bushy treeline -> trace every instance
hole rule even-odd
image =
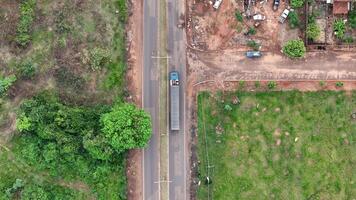
[[[51,176],[61,178],[68,180],[82,180],[90,186],[94,193],[98,195],[99,199],[123,199],[125,195],[124,187],[125,181],[125,177],[120,177],[124,169],[124,154],[125,150],[145,146],[151,134],[151,126],[149,116],[143,111],[138,109],[130,104],[118,104],[112,107],[105,105],[99,105],[92,107],[73,106],[62,104],[55,93],[46,91],[29,100],[26,100],[21,106],[17,123],[17,128],[21,133],[20,137],[16,138],[15,153],[36,169],[48,171]]]
[[[57,185],[53,185],[48,183],[36,184],[31,181],[27,182],[21,179],[17,179],[13,182],[12,186],[5,189],[5,192],[0,195],[1,200],[17,199],[26,200],[70,200],[75,199],[80,196],[72,190],[68,188]]]

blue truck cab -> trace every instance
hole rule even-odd
[[[174,71],[170,72],[170,84],[171,86],[178,85],[179,85],[179,75],[177,71]]]

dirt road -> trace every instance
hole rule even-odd
[[[327,53],[313,52],[308,53],[305,59],[297,60],[292,60],[278,54],[266,53],[260,59],[247,59],[244,54],[244,52],[238,51],[227,50],[213,53],[190,51],[188,58],[190,66],[189,72],[196,82],[207,80],[292,80],[356,80],[356,57],[355,53],[341,52],[331,52]]]

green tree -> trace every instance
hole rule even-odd
[[[115,105],[111,112],[102,115],[101,120],[103,126],[102,130],[106,138],[108,138],[110,143],[116,151],[123,151],[128,149],[139,148],[144,147],[147,143],[151,135],[152,130],[151,125],[150,116],[142,110],[137,109],[134,105],[131,104]]]
[[[291,40],[286,43],[283,48],[283,53],[289,57],[292,58],[299,58],[304,56],[306,51],[306,47],[304,46],[304,42],[302,40],[298,39],[296,40]]]
[[[343,19],[337,19],[334,21],[333,28],[335,35],[338,39],[342,39],[344,38],[344,34],[346,30],[346,27],[344,22]]]
[[[300,24],[300,21],[298,15],[295,11],[291,11],[288,16],[288,20],[290,28],[293,29],[298,28]]]
[[[320,30],[319,26],[315,23],[309,23],[307,26],[306,32],[307,38],[311,39],[312,40],[316,40],[319,36],[321,31]]]

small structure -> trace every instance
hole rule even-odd
[[[333,4],[333,15],[344,15],[348,14],[349,11],[351,7],[351,0],[327,0],[327,3],[332,4]]]

